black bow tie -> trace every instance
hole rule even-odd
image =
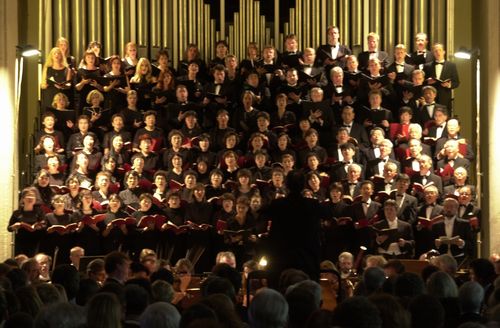
[[[351,128],[351,125],[344,124],[343,127],[347,128]]]
[[[351,185],[349,186],[354,185],[354,186],[358,184],[356,183],[354,183],[350,182],[349,185]]]
[[[377,53],[376,52],[376,51],[367,51],[371,54]]]
[[[304,68],[311,68],[314,66],[311,64],[306,64],[305,63]]]
[[[444,65],[444,62],[435,62],[435,65]]]
[[[343,85],[335,85],[335,88],[343,88]]]
[[[417,55],[423,55],[427,52],[424,51],[417,51]]]
[[[222,86],[222,83],[215,83],[215,86]]]
[[[400,198],[404,197],[404,194],[398,194],[395,196]]]
[[[396,64],[397,67],[404,67],[404,64]]]

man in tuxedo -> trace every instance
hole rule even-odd
[[[330,84],[325,88],[325,98],[329,99],[331,106],[335,116],[336,121],[340,121],[340,116],[342,108],[347,105],[354,106],[356,102],[356,97],[355,93],[354,88],[344,77],[344,71],[340,67],[336,66],[331,69],[329,74],[330,76]]]
[[[331,67],[339,66],[344,69],[345,65],[345,56],[350,55],[352,51],[345,45],[340,44],[339,40],[340,36],[339,29],[337,26],[328,26],[327,30],[327,34],[328,38],[327,44],[320,46],[317,50],[317,54],[316,61],[318,65],[323,66],[326,72],[330,71]]]
[[[396,108],[399,108],[403,106],[408,106],[412,109],[415,116],[414,118],[417,118],[417,110],[421,104],[423,99],[422,92],[424,87],[423,83],[425,82],[425,74],[423,70],[417,69],[412,71],[411,76],[411,82],[404,81],[402,85],[402,92],[397,95],[396,102]]]
[[[347,129],[349,136],[353,138],[357,141],[359,145],[367,146],[369,144],[369,140],[368,135],[365,128],[360,124],[355,121],[355,115],[354,108],[350,106],[344,106],[341,111],[341,120],[339,126]]]
[[[436,141],[435,152],[436,158],[439,160],[446,157],[445,151],[444,147],[448,140],[455,140],[458,142],[458,146],[460,155],[458,156],[465,158],[471,162],[475,159],[475,155],[473,150],[470,144],[468,144],[466,140],[460,136],[460,125],[458,119],[451,119],[446,122],[446,137],[441,138]]]
[[[376,220],[380,213],[381,208],[381,204],[371,199],[371,197],[374,191],[374,183],[368,180],[366,180],[361,183],[360,189],[361,201],[353,203],[348,210],[350,216],[356,224],[355,239],[355,249],[359,249],[360,246],[364,246],[370,248],[371,244],[371,230],[368,225],[370,220]]]
[[[199,116],[203,117],[203,126],[206,130],[212,128],[215,124],[216,112],[221,109],[227,109],[233,100],[234,95],[235,93],[228,82],[226,82],[225,75],[225,67],[222,65],[215,65],[212,70],[213,72],[213,77],[214,81],[209,83],[205,87],[205,97],[203,100],[203,113]]]
[[[384,167],[386,163],[393,163],[397,166],[397,171],[399,171],[399,166],[400,166],[399,162],[392,158],[390,156],[392,152],[393,146],[392,142],[388,139],[384,139],[379,145],[380,154],[378,158],[373,159],[369,161],[366,166],[366,173],[365,175],[367,179],[373,176],[378,175],[383,175]]]
[[[434,109],[434,122],[433,126],[429,127],[427,131],[424,130],[424,135],[425,135],[436,140],[443,137],[447,137],[447,128],[446,128],[448,117],[448,112],[446,108],[436,107]]]
[[[414,159],[421,154],[425,154],[431,156],[433,155],[432,150],[430,145],[421,142],[422,138],[422,127],[417,123],[410,123],[408,130],[408,141],[406,142],[400,143],[396,149],[395,154],[397,155],[397,159],[402,162],[406,161],[409,157],[413,157]],[[410,144],[412,140],[416,140],[413,142],[414,150],[410,149]],[[418,153],[414,154],[417,149]],[[416,145],[419,148],[415,148]],[[418,142],[418,145],[415,143]]]
[[[469,170],[470,165],[470,161],[465,158],[459,156],[459,151],[458,140],[450,139],[445,142],[443,149],[444,156],[437,162],[437,168],[442,178],[446,185],[451,184],[451,180],[453,175],[454,168],[462,167]]]
[[[326,101],[323,100],[324,91],[319,87],[313,87],[310,92],[310,97],[311,101],[305,101],[301,103],[303,108],[302,116],[308,118],[312,128],[316,129],[319,133],[319,142],[322,147],[329,149],[332,145],[334,141],[334,130],[335,120],[333,114]]]
[[[402,44],[398,44],[395,48],[394,54],[394,58],[393,62],[386,67],[386,71],[389,78],[395,85],[395,90],[401,97],[403,89],[402,86],[405,81],[410,81],[414,68],[412,65],[405,63],[405,59],[407,56],[406,46]]]
[[[444,44],[437,43],[432,46],[432,51],[435,61],[424,65],[424,70],[426,74],[428,84],[435,86],[438,93],[438,102],[446,106],[447,108],[452,109],[452,94],[451,90],[457,88],[460,83],[458,72],[455,64],[445,60],[445,55]]]
[[[416,224],[417,214],[417,209],[418,203],[416,197],[413,196],[407,193],[410,183],[410,178],[406,173],[401,173],[396,176],[395,183],[396,191],[391,194],[391,198],[395,200],[397,205],[397,215],[399,219],[409,223],[412,226]]]
[[[376,159],[380,157],[380,146],[381,142],[385,139],[385,131],[381,128],[377,127],[370,131],[370,145],[362,150],[362,157],[361,161],[364,165],[370,161]],[[391,158],[394,158],[393,154],[391,154]]]
[[[368,68],[368,64],[370,59],[378,59],[382,63],[382,67],[385,67],[389,56],[387,52],[379,50],[379,42],[380,38],[378,34],[373,32],[370,32],[367,37],[368,45],[368,50],[363,52],[358,55],[359,67],[361,71],[366,71]]]
[[[315,49],[311,48],[305,48],[302,57],[302,64],[299,70],[299,82],[304,84],[308,86],[308,88],[317,87],[325,87],[328,82],[323,67],[315,65],[315,61],[316,55]]]
[[[473,204],[472,200],[473,198],[473,192],[471,186],[464,186],[459,189],[458,203],[459,201],[459,207],[457,215],[458,218],[468,223],[472,234],[471,245],[471,254],[475,257],[477,253],[477,235],[481,229],[481,209]]]
[[[302,112],[302,108],[301,103],[306,96],[307,90],[299,83],[299,79],[298,70],[294,68],[291,68],[286,71],[285,80],[277,89],[277,93],[285,93],[288,97],[288,102],[287,109],[294,113],[296,117],[301,117]]]
[[[437,175],[433,173],[433,163],[432,158],[426,155],[422,155],[420,158],[420,169],[419,174],[414,174],[411,179],[412,184],[418,183],[424,186],[428,185],[432,183],[438,190],[440,195],[442,194],[443,188],[442,183],[442,179]],[[421,201],[423,197],[422,193],[420,191],[416,191],[415,196]],[[414,186],[411,187],[414,189]]]
[[[393,115],[391,111],[383,107],[382,106],[382,92],[379,90],[373,90],[368,93],[369,108],[365,107],[362,117],[363,125],[368,132],[375,127],[379,127],[383,129],[385,133],[389,133],[389,129],[390,125],[393,121]]]
[[[410,55],[406,57],[406,62],[410,64],[416,66],[414,68],[423,69],[425,63],[430,63],[434,61],[434,57],[432,52],[427,49],[428,42],[428,38],[426,33],[420,32],[415,35],[415,51],[410,54]]]
[[[452,183],[443,189],[444,195],[454,195],[459,196],[459,192],[461,188],[465,186],[469,187],[472,193],[472,199],[476,199],[476,193],[474,185],[468,184],[468,172],[465,168],[461,167],[457,167],[454,169]]]
[[[413,256],[414,240],[412,228],[410,224],[397,218],[398,208],[395,200],[390,199],[385,201],[383,209],[385,219],[378,222],[373,225],[375,232],[373,240],[373,249],[379,254],[389,258],[410,258]],[[383,229],[396,229],[397,232],[391,233],[382,232]]]
[[[481,215],[481,209],[473,204],[472,200],[473,198],[472,188],[469,186],[464,186],[459,189],[459,194],[458,199],[459,203],[459,207],[457,215],[461,219],[467,221],[470,225],[473,231],[480,231]],[[475,220],[472,219],[475,218]]]
[[[363,169],[362,165],[356,162],[355,157],[357,150],[356,146],[350,142],[345,142],[339,146],[341,152],[344,160],[338,162],[334,165],[330,174],[332,181],[341,181],[347,179],[348,173],[348,168],[351,164],[355,163],[359,165]]]
[[[401,163],[401,171],[411,176],[418,173],[420,170],[420,157],[424,154],[423,149],[423,143],[418,139],[411,138],[408,143],[408,149],[409,155]],[[429,153],[424,155],[430,156],[430,150]]]
[[[158,119],[160,127],[165,131],[170,131],[174,129],[180,129],[182,126],[182,121],[183,113],[190,110],[198,110],[197,106],[193,103],[189,101],[189,95],[188,88],[184,85],[181,84],[176,87],[176,102],[172,102],[168,103],[165,110],[161,111]]]
[[[422,94],[424,102],[422,104],[417,110],[416,115],[416,121],[424,128],[428,127],[430,123],[434,120],[434,114],[436,108],[440,108],[446,110],[446,106],[441,105],[436,103],[437,91],[433,86],[426,86],[422,88]]]
[[[285,49],[281,56],[281,64],[284,69],[294,68],[298,69],[301,64],[300,62],[302,57],[302,53],[298,49],[298,42],[296,34],[290,34],[285,37],[284,44]]]
[[[397,164],[393,162],[388,161],[383,165],[383,170],[380,176],[378,175],[372,176],[371,179],[374,183],[375,187],[375,192],[377,193],[382,192],[386,192],[390,195],[396,188],[396,184],[395,177],[399,174],[399,170]],[[381,203],[383,203],[386,198],[384,197],[379,198],[378,194],[375,199]]]
[[[443,211],[444,221],[437,223],[432,226],[432,230],[435,240],[435,245],[440,253],[443,254],[448,253],[454,257],[457,261],[459,263],[464,260],[466,256],[472,255],[472,236],[470,228],[467,222],[458,218],[458,214],[459,202],[453,198],[446,198],[443,203]],[[454,236],[456,239],[450,241]]]
[[[443,207],[436,202],[439,197],[439,192],[436,186],[432,185],[425,188],[424,193],[424,204],[418,207],[417,214],[417,219],[421,217],[428,219],[432,219],[437,217],[442,214]],[[416,254],[415,254],[417,258],[422,254],[427,252],[434,247],[434,237],[431,228],[424,227],[419,222],[415,227]]]
[[[343,194],[354,198],[360,195],[360,193],[362,168],[359,164],[354,163],[347,166],[347,180],[342,180],[341,183],[343,187]]]

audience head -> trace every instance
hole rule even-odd
[[[248,315],[250,326],[253,328],[282,328],[286,327],[289,311],[288,305],[283,295],[272,289],[264,288],[258,292],[253,299],[248,310]]]
[[[357,296],[347,299],[338,305],[333,314],[333,320],[334,326],[339,326],[347,328],[378,328],[382,327],[382,321],[378,309],[366,297]]]
[[[141,328],[175,328],[179,327],[181,317],[177,309],[171,304],[163,302],[157,302],[148,306],[145,311],[141,315],[139,320]]]
[[[427,290],[428,294],[432,295],[438,298],[443,298],[458,297],[458,290],[457,286],[455,282],[451,276],[445,272],[440,271],[432,274],[427,282]]]
[[[101,292],[92,297],[88,303],[87,308],[87,323],[88,327],[103,328],[120,328],[122,316],[121,313],[121,305],[117,297],[113,293]]]

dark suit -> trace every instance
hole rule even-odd
[[[412,72],[414,71],[414,67],[411,65],[404,63],[403,66],[403,70],[401,73],[397,73],[397,66],[396,62],[392,62],[391,64],[386,67],[386,73],[390,73],[392,72],[396,73],[396,82],[400,80],[405,80],[409,81],[411,80]]]
[[[453,165],[451,165],[451,161],[446,158],[442,159],[437,162],[437,169],[440,172],[445,169],[448,165],[452,167],[454,169],[460,167],[462,167],[469,171],[470,163],[470,161],[464,158],[458,157],[453,160]],[[452,176],[442,175],[443,184],[448,185],[452,183],[451,180]]]
[[[415,253],[416,259],[422,254],[434,248],[435,248],[434,241],[434,235],[431,229],[423,228],[421,230],[415,229],[415,242],[416,242]],[[418,208],[417,213],[417,217],[425,217],[431,219],[438,216],[442,213],[443,207],[437,204],[431,205],[424,204]],[[427,217],[427,208],[432,205],[432,210],[429,217]]]
[[[422,69],[425,63],[431,63],[434,61],[434,57],[431,51],[427,50],[426,49],[424,54],[420,54],[419,55],[417,51],[415,51],[405,57],[405,61],[409,64],[414,65],[416,69]]]
[[[443,194],[444,196],[453,194],[458,196],[458,191],[461,187],[466,186],[467,186],[471,189],[472,195],[472,199],[475,199],[476,197],[476,193],[475,186],[473,185],[468,184],[461,186],[459,186],[455,184],[450,184],[452,185],[445,186],[443,189]],[[452,177],[451,181],[453,182],[454,180]]]
[[[401,220],[407,222],[413,226],[416,222],[417,216],[417,211],[418,203],[417,198],[407,193],[405,193],[401,204],[398,208],[397,216]],[[397,201],[397,195],[394,191],[390,197]]]
[[[414,240],[412,228],[410,224],[404,221],[398,219],[397,226],[398,234],[397,238],[403,238],[406,242],[404,246],[399,248],[402,254],[398,258],[411,258],[413,255],[413,251],[415,242]],[[379,248],[386,251],[391,243],[396,241],[391,241],[389,237],[388,239],[379,245],[376,241],[376,232],[373,236],[373,242],[372,246],[375,251],[379,253]],[[374,228],[379,229],[389,229],[389,224],[387,220],[383,220],[374,224]],[[387,254],[385,251],[379,254]]]
[[[379,163],[383,160],[379,158],[378,158],[371,160],[367,163],[366,168],[365,176],[367,179],[375,175],[381,175],[384,173],[379,170]],[[388,158],[386,163],[393,163],[397,165],[398,170],[399,172],[400,167],[400,163],[394,159]]]
[[[449,249],[452,255],[456,258],[462,260],[464,256],[468,256],[471,255],[472,247],[471,243],[472,241],[472,236],[469,224],[465,221],[455,218],[453,226],[452,236],[450,237],[458,236],[465,241],[465,245],[462,249],[455,245],[451,245]],[[433,225],[432,230],[435,239],[438,239],[442,236],[446,236],[445,229],[445,222],[441,222]],[[448,245],[442,244],[437,250],[442,254],[448,253]]]
[[[339,66],[342,68],[346,67],[344,66],[346,61],[345,56],[349,55],[353,52],[345,45],[339,44],[338,50],[336,58],[331,58],[331,50],[332,46],[329,44],[324,45],[320,45],[316,51],[316,61],[317,65],[324,66],[326,72],[330,72],[328,71],[335,66]],[[332,59],[336,61],[333,65],[329,64],[325,64],[326,59]]]
[[[323,87],[327,85],[328,81],[325,75],[325,71],[322,67],[312,66],[311,71],[308,75],[305,71],[306,66],[304,65],[298,70],[299,76],[299,81],[300,83],[304,83],[307,87],[312,89],[313,85],[309,84],[308,79],[312,79],[317,76],[320,75],[319,81],[314,81],[316,82],[314,86]]]
[[[273,200],[268,209],[266,215],[272,222],[268,242],[268,251],[271,257],[269,269],[271,277],[270,285],[276,287],[281,273],[284,269],[293,268],[301,270],[307,273],[312,280],[319,281],[320,247],[320,220],[326,218],[328,215],[325,210],[316,200],[304,198],[298,194],[292,194],[287,197]]]
[[[360,124],[352,121],[349,134],[352,138],[356,139],[359,145],[369,146],[369,138],[365,128]],[[340,123],[337,129],[341,127],[345,124],[341,121],[339,121]],[[335,136],[337,133],[337,131],[335,131]]]
[[[332,145],[335,140],[333,132],[334,130],[335,120],[332,112],[326,101],[316,102],[308,101],[304,101],[301,103],[302,107],[302,117],[309,117],[315,112],[321,112],[321,117],[322,123],[315,121],[311,122],[311,127],[317,130],[319,134],[319,143],[323,148],[328,148]]]
[[[370,161],[378,158],[375,154],[374,149],[375,148],[370,145],[367,147],[362,149],[361,152],[361,160],[364,165],[365,165]],[[388,156],[392,159],[395,159],[395,156],[393,151],[390,152],[392,153]]]
[[[330,172],[331,183],[332,182],[339,182],[347,179],[347,174],[346,167],[350,164],[348,164],[344,162],[338,162],[333,165],[333,166]],[[365,175],[363,175],[364,168],[361,164],[353,162],[353,163],[358,164],[361,168],[361,177]]]
[[[394,122],[393,116],[391,111],[385,108],[381,107],[382,108],[375,109],[363,108],[360,114],[360,119],[361,117],[362,122],[369,121],[373,124],[370,126],[366,127],[367,133],[368,135],[373,127],[379,127],[384,130],[386,135],[389,136],[389,127],[385,127],[380,123],[384,120],[386,120],[390,123]]]
[[[368,51],[363,51],[365,52],[361,52],[358,56],[359,68],[362,72],[363,71],[367,70],[370,57],[370,52]],[[389,56],[387,52],[378,50],[377,54],[377,58],[379,59],[382,68],[386,66]]]
[[[438,102],[446,106],[450,109],[452,108],[452,94],[451,90],[457,88],[460,83],[457,69],[455,64],[446,60],[443,64],[442,73],[441,71],[440,80],[444,81],[450,79],[451,83],[451,88],[445,88],[441,86],[441,83],[437,82],[433,85],[438,92],[437,99]],[[435,70],[436,62],[432,62],[424,65],[424,70],[426,78],[436,78],[436,72]]]
[[[353,190],[353,194],[350,193],[350,183],[346,180],[342,180],[341,183],[343,187],[343,194],[346,195],[353,197],[353,198],[358,196],[359,194],[360,196],[360,186],[361,182],[356,183],[354,188]]]
[[[471,243],[471,250],[470,254],[475,258],[477,253],[477,235],[481,229],[481,209],[473,204],[469,202],[464,208],[462,216],[460,216],[462,207],[460,204],[459,208],[458,215],[460,219],[469,224],[472,236]],[[473,219],[475,220],[470,220]]]
[[[438,189],[440,195],[442,194],[443,190],[442,179],[438,176],[432,173],[430,175],[426,177],[427,181],[426,184],[428,184],[431,182],[435,183],[434,184]],[[420,174],[416,174],[411,177],[411,183],[418,183],[422,184],[423,178]]]
[[[434,119],[434,113],[437,108],[441,108],[446,109],[446,106],[439,104],[435,103],[433,104],[425,104],[421,106],[418,108],[416,113],[414,113],[414,117],[415,117],[417,122],[424,128],[429,121],[433,121]],[[430,106],[433,105],[432,110],[430,115],[429,113],[428,107]]]
[[[300,62],[299,59],[303,58],[303,54],[301,51],[297,51],[294,53],[286,51],[285,51],[280,55],[281,66],[285,68],[297,68],[297,70],[300,66]]]
[[[228,108],[231,102],[234,102],[235,93],[231,83],[224,81],[220,86],[219,91],[217,94],[218,97],[227,99],[225,104],[216,102],[215,99],[210,101],[211,102],[201,109],[200,117],[202,118],[202,125],[204,129],[210,129],[215,126],[216,114],[218,110]],[[216,94],[218,84],[211,82],[206,85],[204,90],[206,94]]]
[[[473,150],[470,144],[465,144],[459,145],[459,151],[463,157],[469,161],[473,161],[475,159],[475,155]],[[444,144],[451,138],[446,137],[442,137],[436,141],[435,150],[435,156],[444,148]],[[462,146],[466,147],[465,148],[462,152]],[[461,166],[463,165],[455,165],[455,167]],[[456,138],[457,141],[460,138]],[[465,163],[460,163],[463,164]]]
[[[372,219],[375,215],[379,215],[381,211],[382,206],[379,202],[371,201],[368,207],[366,216],[363,209],[363,202],[358,202],[354,203],[349,207],[348,211],[349,215],[353,220],[353,222],[357,222],[363,219]],[[356,229],[355,233],[356,245],[358,250],[360,246],[365,246],[370,248],[371,244],[371,228],[366,227],[364,228]]]

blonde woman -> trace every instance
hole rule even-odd
[[[140,110],[146,110],[150,108],[151,104],[151,95],[152,89],[156,83],[156,78],[152,76],[152,69],[151,64],[148,59],[144,58],[140,58],[137,64],[134,76],[130,80],[130,84],[132,89],[136,90],[138,94],[138,101],[137,105]]]
[[[70,94],[72,73],[67,64],[66,58],[60,48],[55,47],[50,50],[42,71],[42,80],[40,86],[42,90],[42,109],[44,110],[50,107],[53,98],[57,93],[62,92],[68,95]]]
[[[57,47],[61,50],[63,55],[66,59],[69,68],[74,72],[71,73],[76,73],[76,61],[75,57],[70,54],[70,48],[69,41],[64,37],[60,37],[56,42],[56,47]]]

